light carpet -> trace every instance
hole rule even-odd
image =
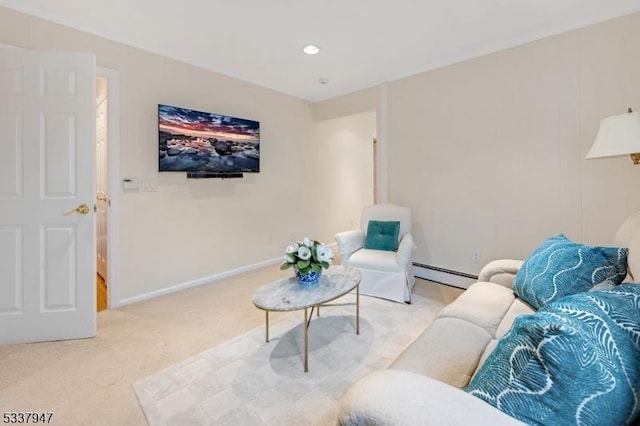
[[[172,425],[334,425],[340,399],[352,384],[369,372],[387,367],[431,322],[444,304],[414,295],[412,304],[408,305],[367,297],[360,297],[360,335],[355,335],[355,306],[326,307],[321,309],[320,317],[314,316],[309,329],[309,373],[303,373],[303,313],[299,310],[270,323],[270,343],[264,341],[264,325],[137,382],[133,385],[148,422],[151,426]],[[355,296],[350,294],[337,302],[354,302]]]

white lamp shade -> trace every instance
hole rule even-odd
[[[634,153],[640,153],[640,112],[635,112],[608,117],[601,120],[599,130],[596,138],[590,150],[585,158],[589,159],[628,155]]]

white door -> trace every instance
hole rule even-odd
[[[107,170],[107,101],[106,97],[98,100],[96,111],[96,157],[97,171],[96,222],[97,250],[97,272],[102,276],[105,281],[108,281],[107,272],[107,210],[108,212]]]
[[[0,343],[14,343],[69,339],[96,336],[96,255],[93,203],[95,191],[95,59],[93,55],[38,52],[0,48],[0,178]]]

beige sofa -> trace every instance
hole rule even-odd
[[[523,262],[516,260],[498,260],[487,264],[479,274],[478,281],[472,285],[457,299],[442,310],[434,321],[392,364],[388,369],[372,373],[353,385],[342,400],[338,420],[339,425],[464,425],[475,424],[498,425],[521,424],[520,422],[461,389],[467,385],[475,372],[493,350],[499,340],[510,328],[517,315],[535,312],[533,308],[514,294],[511,288],[515,275]],[[626,281],[631,281],[635,270],[636,282],[640,276],[640,213],[628,218],[617,232],[615,239],[615,246],[629,248],[628,262],[629,274]]]

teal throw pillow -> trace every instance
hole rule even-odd
[[[400,221],[379,221],[371,220],[368,224],[364,248],[369,249],[389,251],[397,251],[398,247],[398,239],[400,227]]]
[[[614,290],[586,292],[566,297],[547,305],[536,314],[518,316],[511,329],[499,342],[465,390],[507,414],[528,424],[549,426],[558,425],[629,425],[639,418],[640,408],[640,284],[619,285]]]
[[[595,285],[608,280],[617,285],[623,281],[627,274],[627,261],[628,249],[624,248],[589,246],[573,242],[561,234],[548,239],[534,251],[526,260],[516,275],[513,286],[514,293],[537,309],[548,303],[568,295],[590,290]]]

